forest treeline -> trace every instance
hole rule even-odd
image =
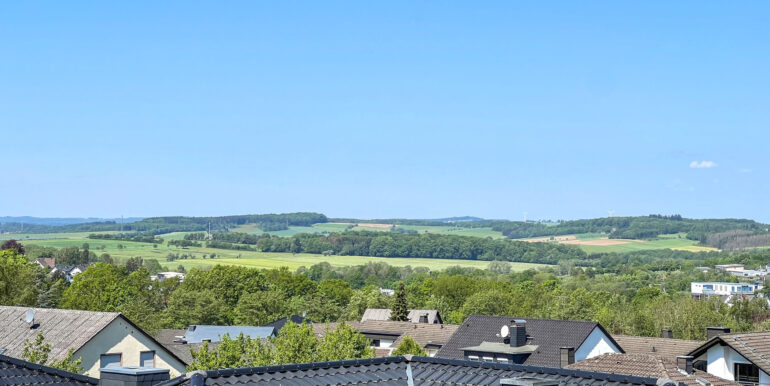
[[[501,220],[491,220],[467,217],[432,220],[394,219],[385,219],[367,220],[348,218],[336,218],[329,221],[352,223],[374,223],[421,226],[453,226],[463,228],[478,228],[489,227],[509,238],[516,239],[522,238],[556,236],[587,233],[605,233],[610,238],[641,239],[653,239],[662,234],[687,233],[687,238],[706,244],[706,238],[708,234],[737,230],[745,230],[755,232],[768,232],[768,225],[745,219],[689,219],[677,214],[669,215],[652,214],[647,216],[615,217],[562,221],[530,222]]]
[[[262,236],[257,243],[258,250],[265,252],[283,252],[386,257],[407,257],[482,260],[497,260],[554,264],[560,260],[579,259],[587,259],[587,254],[578,247],[551,243],[533,243],[511,240],[499,240],[467,236],[432,234],[411,234],[387,233],[372,231],[334,233],[327,235],[301,234],[290,237]]]
[[[770,246],[770,235],[767,231],[761,232],[742,230],[733,230],[731,231],[708,234],[705,238],[704,244],[724,250],[732,251],[749,248],[764,247]]]
[[[662,234],[685,233],[688,239],[704,242],[707,234],[737,229],[757,231],[764,230],[767,226],[751,220],[737,219],[687,219],[677,215],[669,216],[652,215],[644,217],[612,217],[583,220],[564,221],[556,224],[548,223],[498,222],[489,224],[493,229],[501,232],[506,236],[512,238],[551,236],[586,233],[605,233],[610,238],[641,239],[653,239]]]

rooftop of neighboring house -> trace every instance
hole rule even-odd
[[[233,339],[243,334],[252,338],[265,338],[274,335],[275,327],[251,326],[228,326],[206,325],[192,325],[185,331],[183,341],[186,343],[203,343],[204,341],[215,342],[219,342],[226,335]]]
[[[680,370],[675,359],[665,359],[655,355],[639,354],[604,354],[599,356],[588,359],[566,366],[570,369],[612,373],[672,380],[678,384],[697,386],[708,384],[712,386],[739,386],[737,382],[728,381],[703,371],[693,369],[688,373],[685,366]]]
[[[440,324],[443,322],[437,310],[408,310],[407,318],[413,323],[427,323],[432,324],[436,323]],[[369,320],[382,321],[387,321],[391,319],[391,309],[366,309],[361,319],[361,323]]]
[[[0,349],[3,355],[18,358],[22,356],[24,344],[27,340],[34,341],[39,333],[43,334],[46,344],[50,344],[49,358],[58,360],[66,357],[69,350],[77,351],[91,340],[114,321],[121,319],[138,331],[146,335],[139,327],[119,313],[115,312],[105,312],[59,309],[0,306]],[[27,322],[27,314],[34,315],[31,323]]]
[[[117,318],[121,317],[119,313],[113,312],[103,312],[6,306],[0,306],[0,349],[6,349],[2,354],[18,358],[22,355],[25,340],[33,341],[41,332],[51,346],[50,357],[54,359],[61,359],[65,357],[69,349],[76,351]],[[31,325],[25,320],[27,314],[30,309],[34,310],[34,320]]]
[[[0,384],[5,385],[60,385],[83,386],[98,385],[99,380],[97,379],[29,362],[3,355],[0,355]]]
[[[186,329],[158,329],[154,338],[167,349],[178,357],[185,365],[189,365],[193,360],[191,349],[198,350],[203,343],[190,344],[184,343],[183,339]],[[208,348],[214,349],[218,343],[210,343]]]
[[[208,386],[254,384],[356,385],[374,383],[384,385],[420,385],[459,384],[471,386],[476,385],[537,385],[541,384],[602,385],[656,385],[659,379],[577,370],[479,362],[439,358],[404,356],[315,363],[284,365],[238,369],[213,370],[194,372],[172,379],[160,386],[170,386],[199,384]]]
[[[704,343],[704,341],[678,339],[657,337],[644,337],[621,335],[613,335],[613,337],[626,353],[631,354],[643,354],[654,355],[659,357],[673,360],[679,355],[685,355]]]
[[[47,268],[54,269],[56,266],[56,259],[54,258],[39,258],[35,259],[35,263],[36,262],[42,266]]]
[[[573,347],[576,351],[597,327],[607,336],[608,340],[622,350],[621,346],[605,331],[598,322],[524,318],[527,340],[525,348],[531,352],[523,363],[527,365],[534,365],[559,367],[561,363],[560,349],[564,347]],[[504,343],[504,338],[500,336],[501,327],[509,325],[515,318],[507,316],[470,315],[435,356],[456,359],[465,359],[465,349],[474,348],[484,352],[484,345],[490,346],[495,344],[497,352],[510,345]]]
[[[83,271],[84,271],[88,268],[88,264],[83,264],[81,265],[71,265],[73,266],[65,265],[57,265],[55,268],[60,271],[67,273],[69,273],[77,269],[82,272]]]
[[[303,316],[299,315],[293,315],[291,316],[282,318],[275,321],[266,325],[266,327],[274,327],[275,331],[276,336],[280,330],[290,321],[296,324],[309,323],[313,322]]]
[[[727,345],[758,367],[766,373],[770,374],[770,331],[762,331],[760,332],[728,333],[712,337],[698,347],[694,349],[687,354],[696,358],[702,355],[711,347],[716,344]]]
[[[437,348],[446,344],[459,326],[455,325],[441,324],[431,324],[393,321],[369,321],[362,322],[345,322],[357,331],[367,335],[392,335],[394,338],[394,342],[391,347],[393,349],[397,348],[406,336],[412,337],[421,347],[433,346]],[[323,335],[328,327],[330,331],[337,328],[340,323],[315,323],[311,325],[317,334]],[[390,354],[391,349],[379,349],[376,353],[377,356],[386,356]]]

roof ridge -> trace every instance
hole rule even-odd
[[[9,363],[15,366],[18,366],[33,370],[40,371],[62,377],[69,378],[88,383],[98,385],[99,380],[85,375],[69,372],[59,369],[15,358],[0,354],[0,362],[4,362]]]
[[[560,319],[541,318],[523,317],[516,316],[496,315],[471,314],[470,314],[466,319],[472,317],[495,318],[499,318],[520,319],[525,321],[529,320],[548,321],[561,322],[582,323],[595,324],[599,324],[599,322],[587,320]]]

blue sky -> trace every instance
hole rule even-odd
[[[430,218],[463,215],[497,218],[563,219],[601,217],[613,209],[616,215],[680,213],[688,217],[742,217],[769,221],[767,148],[770,141],[770,24],[766,23],[770,2],[447,2],[67,2],[6,2],[0,5],[0,124],[3,146],[0,215],[95,216],[214,215],[318,210],[330,216]]]

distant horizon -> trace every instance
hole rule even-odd
[[[171,215],[131,216],[124,216],[123,219],[137,221],[148,218],[171,217],[221,217],[245,215],[253,215],[276,214],[310,212],[323,214],[330,219],[384,220],[415,220],[436,221],[445,219],[469,217],[478,218],[487,221],[522,221],[525,219],[505,218],[497,218],[469,215],[436,217],[432,218],[412,217],[364,217],[342,216],[333,216],[323,212],[300,210],[297,211],[283,212],[247,213],[240,213],[213,215],[181,215],[177,214]],[[678,213],[649,213],[645,214],[627,215],[598,216],[594,217],[549,219],[545,218],[527,218],[527,222],[547,222],[570,221],[587,220],[600,218],[619,217],[645,217],[658,214],[666,216],[675,215],[680,215],[686,219],[700,220],[713,219],[740,219],[751,220],[760,223],[768,223],[759,219],[739,217],[694,217],[688,216]],[[81,217],[73,216],[60,217],[42,216],[26,216],[0,215],[0,223],[3,219],[10,218],[22,218],[24,217],[38,219],[63,220],[89,220],[116,221],[121,220],[121,216],[113,217],[85,216]]]

